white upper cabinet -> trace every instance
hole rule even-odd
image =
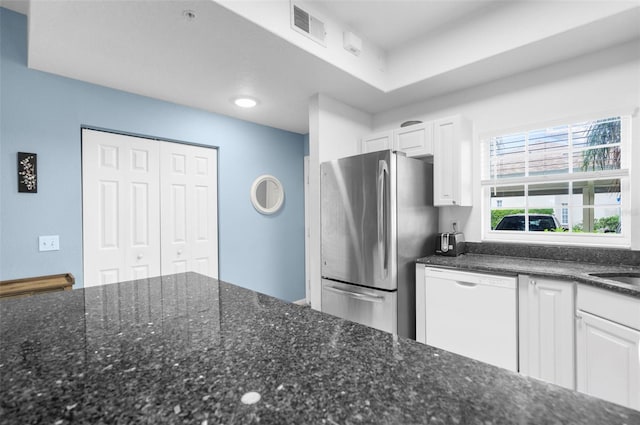
[[[426,122],[383,132],[373,134],[366,136],[361,139],[361,153],[365,153],[383,150],[391,149],[405,153],[409,157],[420,157],[433,155],[433,122]]]
[[[383,132],[372,134],[362,138],[361,143],[361,153],[365,153],[378,151],[392,149],[393,141],[393,133],[394,132],[390,131]]]
[[[416,124],[401,128],[394,131],[394,149],[406,153],[408,157],[418,157],[430,155],[433,155],[433,122],[425,122],[427,123]]]
[[[574,361],[574,282],[564,281],[525,275],[519,275],[519,353],[520,373],[568,388],[575,389]]]
[[[361,138],[361,153],[365,153],[389,149],[403,152],[409,157],[433,157],[434,171],[434,206],[471,206],[473,197],[472,174],[473,167],[472,158],[472,122],[459,115],[449,117],[421,123],[369,135]]]
[[[472,138],[471,123],[459,115],[447,118],[439,119],[434,122],[434,147],[433,151],[434,161],[434,205],[439,206],[472,206]]]

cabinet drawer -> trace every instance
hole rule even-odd
[[[596,316],[602,317],[615,322],[635,329],[640,330],[640,299],[602,289],[584,285],[578,285],[577,296],[577,309],[590,313]]]
[[[329,280],[322,278],[322,312],[329,314],[394,334],[397,334],[397,293],[362,287]]]

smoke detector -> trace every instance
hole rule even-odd
[[[184,10],[183,10],[182,14],[184,19],[190,22],[195,20],[197,16],[195,11],[188,9]]]

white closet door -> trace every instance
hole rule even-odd
[[[82,129],[83,204],[83,233],[84,283],[85,287],[160,275],[160,222],[159,199],[159,151],[158,142],[146,139],[98,131]]]
[[[217,207],[217,151],[213,149],[174,143],[163,142],[160,149],[161,167],[161,195],[162,203],[161,226],[162,239],[161,254],[161,266],[163,274],[169,274],[194,271],[214,278],[218,278]]]

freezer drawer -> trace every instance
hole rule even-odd
[[[425,268],[425,281],[426,343],[430,345],[501,367],[517,371],[517,279],[513,277],[461,272],[449,270]]]
[[[322,311],[329,314],[391,333],[397,333],[397,291],[384,291],[323,279],[322,284]]]

